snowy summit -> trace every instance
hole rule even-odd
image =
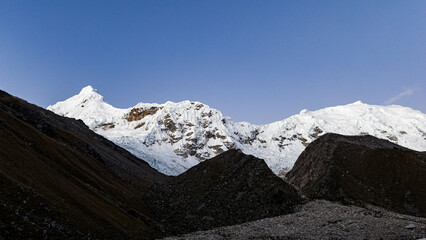
[[[78,94],[64,101],[51,105],[47,109],[63,116],[80,119],[91,129],[148,162],[151,166],[163,173],[171,175],[177,175],[200,162],[213,157],[229,149],[240,149],[244,152],[265,160],[269,167],[277,174],[282,176],[291,169],[298,156],[308,144],[324,133],[330,132],[347,135],[372,135],[418,151],[426,151],[426,114],[410,108],[395,105],[387,106],[369,105],[359,101],[346,105],[326,108],[315,111],[302,110],[300,113],[280,121],[264,125],[256,125],[245,122],[234,122],[231,118],[223,116],[221,112],[199,102],[182,101],[177,103],[169,102],[163,104],[139,103],[133,107],[126,109],[116,108],[105,102],[100,94],[89,85]]]

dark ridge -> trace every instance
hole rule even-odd
[[[165,229],[165,235],[170,235],[208,229],[215,227],[236,224],[263,218],[275,216],[294,212],[296,207],[301,203],[301,199],[296,190],[274,174],[268,167],[263,160],[245,154],[237,150],[229,150],[207,161],[202,162],[180,175],[160,184],[153,185],[146,193],[146,199],[151,199],[149,207],[155,213],[157,221],[164,223]]]
[[[88,129],[81,121],[62,117],[1,91],[0,100],[0,237],[5,239],[44,238],[64,239],[75,238],[126,239],[130,237],[149,238],[157,236],[159,227],[149,214],[145,204],[141,199],[141,189],[166,178],[147,164],[116,145]]]
[[[308,197],[318,199],[324,199],[359,205],[370,204],[382,207],[389,210],[416,216],[426,217],[426,153],[414,151],[372,136],[346,136],[335,134],[325,134],[310,144],[299,157],[291,171],[286,175],[286,179]]]

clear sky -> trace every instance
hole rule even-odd
[[[0,5],[0,88],[43,107],[75,95],[86,85],[91,85],[99,91],[109,103],[117,107],[130,107],[139,102],[158,102],[190,100],[203,102],[237,121],[247,121],[259,124],[277,121],[299,112],[303,109],[315,110],[325,107],[351,103],[360,100],[369,104],[398,104],[426,112],[426,1],[372,1],[348,1],[344,0],[328,1],[233,1],[167,0],[143,1],[31,1],[1,0]]]

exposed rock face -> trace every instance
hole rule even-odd
[[[417,216],[426,216],[426,153],[413,151],[384,140],[369,136],[345,136],[334,134],[326,134],[309,145],[297,160],[294,167],[286,176],[287,180],[308,197],[313,198],[325,199],[361,205],[367,203],[379,206],[394,211]]]
[[[150,107],[150,108],[143,109],[145,108],[132,108],[129,113],[125,116],[125,119],[130,122],[133,121],[138,121],[149,115],[153,115],[157,112],[159,108],[157,107]]]
[[[157,221],[165,224],[165,230],[167,235],[182,233],[244,222],[293,212],[301,200],[296,190],[274,174],[267,166],[264,161],[235,150],[230,150],[190,169],[181,175],[170,178],[167,182],[153,186],[146,194],[146,198],[152,200],[149,206],[157,217]]]
[[[159,226],[152,221],[144,202],[140,201],[141,189],[166,178],[148,165],[128,152],[90,130],[82,121],[62,117],[0,91],[0,238],[10,239],[43,238],[53,239],[94,238],[127,239],[131,237],[145,238],[157,236]]]

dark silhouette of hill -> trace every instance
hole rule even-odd
[[[325,134],[310,144],[299,157],[291,171],[286,175],[286,179],[308,197],[318,199],[324,199],[359,205],[370,204],[382,207],[389,210],[412,215],[426,217],[426,153],[411,150],[381,139],[370,136],[346,136],[335,134]]]
[[[157,220],[165,224],[166,230],[166,235],[179,234],[188,232],[208,229],[220,226],[230,225],[294,212],[296,207],[301,203],[301,199],[296,190],[272,172],[263,160],[244,154],[238,150],[230,150],[199,164],[184,173],[165,182],[153,185],[146,193],[146,198],[151,199],[149,207],[158,216]]]

